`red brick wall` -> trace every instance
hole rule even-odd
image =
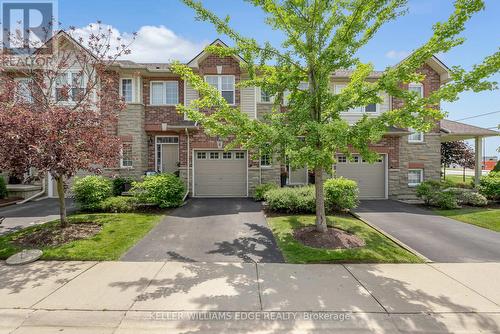
[[[388,156],[388,169],[399,168],[399,149],[400,137],[392,136],[384,136],[381,141],[375,144],[369,145],[373,150],[378,153],[386,153]]]
[[[145,125],[158,125],[162,123],[167,123],[170,125],[175,125],[180,123],[184,120],[184,116],[177,113],[175,106],[154,106],[150,105],[150,81],[170,81],[174,80],[178,82],[179,103],[184,103],[184,81],[177,77],[143,77],[143,99],[145,106]]]
[[[199,64],[199,73],[201,76],[208,75],[217,75],[217,66],[222,66],[222,70],[221,75],[235,75],[235,86],[240,82],[241,69],[237,60],[232,57],[228,56],[224,57],[220,57],[215,55],[207,55]],[[235,91],[235,104],[238,105],[240,104],[240,91],[236,86]]]

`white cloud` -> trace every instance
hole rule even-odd
[[[111,29],[113,38],[110,44],[112,48],[117,46],[122,43],[126,45],[130,44],[131,53],[120,58],[140,62],[168,62],[173,60],[186,61],[191,59],[203,49],[208,43],[208,41],[196,42],[191,41],[180,36],[163,25],[157,26],[142,26],[137,32],[135,40],[133,40],[133,34],[128,32],[121,32],[112,26],[101,24],[101,27],[105,29]],[[91,26],[89,25],[82,27],[76,28],[72,35],[75,37],[82,37],[85,41],[92,32],[96,32],[96,25]],[[118,36],[122,41],[115,40]]]
[[[399,60],[401,60],[408,56],[410,53],[409,51],[401,50],[402,51],[396,50],[391,50],[387,52],[386,52],[385,56],[390,59]]]

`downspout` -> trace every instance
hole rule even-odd
[[[45,194],[46,188],[46,179],[45,176],[42,180],[42,189],[40,192],[33,195],[28,198],[18,202],[15,203],[17,204],[23,204],[36,198],[44,194]]]
[[[187,188],[186,186],[187,189],[185,194],[183,198],[183,201],[185,201],[189,193],[190,185],[190,141],[189,132],[187,128],[185,128],[185,132],[187,137]]]

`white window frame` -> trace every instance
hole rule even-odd
[[[56,102],[56,103],[67,104],[76,104],[76,102],[78,102],[73,99],[73,94],[72,89],[75,88],[79,88],[84,90],[84,95],[87,88],[87,86],[88,80],[87,75],[80,70],[69,70],[60,74],[62,75],[63,74],[67,75],[68,83],[67,81],[68,88],[70,91],[68,95],[68,99],[59,101],[57,99],[57,90],[59,87],[57,84],[57,77],[53,88],[53,95]],[[75,74],[80,76],[80,78],[82,81],[82,86],[80,87],[73,87],[72,85],[73,79],[73,75],[76,75]]]
[[[171,135],[158,135],[160,136],[155,136],[155,165],[156,171],[161,171],[162,169],[162,153],[163,155],[161,148],[162,145],[177,145],[180,147],[180,141],[179,136]],[[164,142],[166,143],[159,142],[160,137],[161,138],[171,138],[173,142]],[[180,161],[180,149],[178,151],[178,161]]]
[[[340,113],[345,114],[360,114],[375,115],[380,113],[380,105],[379,103],[375,103],[375,110],[373,113],[372,111],[368,112],[366,110],[366,106],[362,106],[351,109],[346,111],[343,111]],[[343,84],[338,83],[334,84],[334,94],[339,94],[342,90],[344,88],[348,85],[347,84]]]
[[[233,158],[233,152],[222,152],[222,160],[232,160]]]
[[[270,154],[262,154],[260,157],[260,167],[263,168],[268,168],[272,167],[272,155]],[[266,157],[267,163],[263,164],[263,157]]]
[[[174,106],[178,104],[179,104],[179,82],[176,80],[154,80],[150,81],[150,97],[149,104],[152,106]],[[174,103],[167,103],[166,90],[167,83],[175,83],[175,87],[177,88],[177,97],[176,95],[177,101]],[[154,103],[153,102],[153,92],[152,85],[156,83],[161,83],[163,88],[162,91],[163,92],[162,97],[162,102],[158,104]]]
[[[245,152],[243,151],[237,151],[236,153],[235,151],[234,158],[236,160],[244,160],[245,158]],[[242,154],[242,156],[241,157],[237,157],[240,155]]]
[[[33,103],[33,99],[32,92],[29,86],[32,82],[32,79],[27,77],[16,77],[18,78],[14,78],[15,86],[15,93],[14,91],[16,101],[21,101],[27,103]],[[21,96],[18,91],[21,83],[25,84],[28,90],[29,96]]]
[[[348,162],[347,156],[343,155],[337,155],[336,161],[337,159],[337,164],[347,164]],[[346,161],[340,161],[340,158],[343,158],[341,159]]]
[[[420,143],[424,142],[424,133],[422,132],[412,132],[408,137],[408,142],[411,143]],[[416,88],[416,87],[420,88],[420,97],[423,98],[425,94],[424,93],[424,85],[421,83],[409,83],[408,86],[408,90],[410,90],[410,88]],[[407,130],[412,131],[411,127]]]
[[[208,159],[211,160],[218,160],[222,157],[221,156],[220,152],[216,151],[210,151],[208,155]],[[212,156],[213,154],[213,158]]]
[[[274,101],[274,97],[271,95],[267,93],[260,87],[259,88],[259,103],[266,104],[272,104]],[[267,94],[269,97],[269,101],[262,100],[263,94]]]
[[[125,103],[132,103],[136,102],[136,94],[135,87],[134,78],[130,77],[123,77],[121,78],[120,79],[120,85],[119,90],[120,88],[120,95],[123,99],[124,98]],[[127,101],[123,95],[123,81],[125,80],[130,80],[131,82],[131,100],[129,101]]]
[[[225,92],[229,92],[231,90],[222,90],[222,78],[225,77],[232,77],[233,81],[233,91],[232,89],[233,97],[233,103],[228,104],[232,106],[236,105],[236,86],[235,75],[205,75],[204,78],[205,82],[207,82],[207,78],[212,78],[216,77],[217,79],[217,89],[221,95],[222,97],[222,92],[225,91]]]
[[[424,96],[424,85],[421,83],[409,83],[408,86],[408,90],[410,90],[410,88],[421,88],[421,92],[420,97],[423,98]]]
[[[133,159],[131,156],[130,159],[131,165],[124,165],[123,152],[123,144],[127,144],[131,146],[131,150],[133,155],[133,148],[132,143],[123,143],[120,152],[120,157],[121,155],[120,162],[120,168],[127,169],[132,169],[133,167]]]
[[[411,187],[415,187],[422,183],[424,180],[424,170],[420,168],[411,168],[413,169],[408,169],[408,177],[407,175],[408,181],[408,186]],[[420,178],[419,176],[420,182],[416,183],[410,183],[410,177],[409,179],[410,172],[418,172],[420,176]]]

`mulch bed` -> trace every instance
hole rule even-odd
[[[93,222],[80,222],[78,223],[73,223],[64,228],[56,227],[42,228],[16,238],[13,242],[15,245],[23,247],[52,247],[61,245],[69,242],[89,238],[95,235],[101,231],[102,226]]]
[[[314,226],[310,226],[301,228],[294,231],[294,236],[296,240],[309,247],[327,249],[349,249],[366,246],[364,240],[355,235],[340,229],[334,228],[328,228],[327,232],[323,233],[317,231]]]

